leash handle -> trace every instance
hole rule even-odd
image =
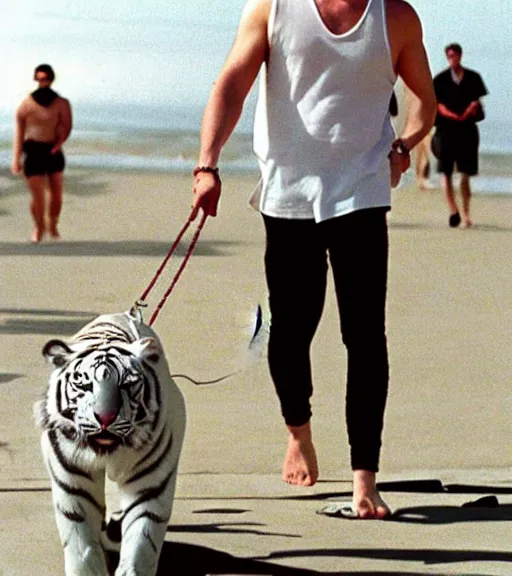
[[[187,264],[198,240],[201,231],[207,218],[207,214],[203,212],[203,215],[190,244],[188,248],[185,256],[169,287],[155,309],[149,321],[149,326],[152,326],[164,304],[174,288],[180,276]],[[179,241],[191,223],[190,215],[188,219],[183,227],[165,259],[161,265],[152,281],[141,297],[142,302],[143,301],[154,285],[164,268],[179,242]]]

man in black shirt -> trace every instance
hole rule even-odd
[[[488,93],[481,77],[477,72],[461,67],[462,47],[457,44],[450,44],[444,49],[450,67],[434,77],[434,85],[438,106],[436,122],[436,131],[433,147],[438,160],[438,170],[442,175],[442,182],[450,212],[449,224],[453,227],[459,226],[461,219],[453,190],[452,177],[455,165],[461,174],[460,184],[462,197],[464,222],[467,227],[472,225],[470,214],[470,177],[478,173],[478,157],[479,135],[476,123],[484,118],[483,109],[480,98]]]

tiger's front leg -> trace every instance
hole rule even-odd
[[[45,433],[43,439],[43,452],[45,463],[50,474],[52,489],[52,496],[57,526],[64,554],[66,576],[108,576],[104,551],[100,541],[101,528],[105,512],[104,471],[92,473],[64,460],[55,447],[55,439],[49,439]]]
[[[123,489],[123,504],[122,537],[120,561],[114,576],[156,576],[158,563],[172,509],[176,483],[176,477],[174,472],[159,484],[145,490],[128,495]]]

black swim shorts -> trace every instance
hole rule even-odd
[[[438,160],[437,167],[438,172],[449,176],[452,175],[456,166],[458,172],[473,176],[478,173],[478,160],[479,134],[477,126],[472,123],[457,130],[438,128],[433,138],[432,147],[434,153]]]
[[[24,173],[26,177],[41,175],[51,174],[63,171],[65,166],[65,159],[61,150],[51,155],[51,150],[53,147],[53,143],[45,142],[41,142],[33,140],[26,140],[23,144],[23,151],[25,156],[24,163]]]

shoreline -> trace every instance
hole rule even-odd
[[[126,158],[124,167],[119,165],[119,158],[114,158],[111,165],[97,164],[75,164],[72,156],[67,156],[67,164],[64,177],[75,181],[85,175],[89,178],[116,175],[131,176],[135,178],[158,175],[164,178],[190,178],[196,162],[191,160],[186,161],[180,159],[176,163],[162,157],[160,164],[157,158],[148,163],[143,159],[138,159],[134,162],[132,158]],[[471,179],[472,194],[476,197],[502,197],[507,198],[512,196],[512,169],[510,175],[505,168],[501,174],[490,174],[485,172],[485,158],[481,173]],[[257,165],[251,166],[236,162],[231,164],[220,162],[222,177],[259,180],[259,171]],[[14,177],[10,172],[10,164],[0,159],[0,194],[7,194],[18,187],[17,183],[22,181],[22,177]],[[400,185],[392,194],[404,189],[411,189],[417,193],[413,166],[403,177]],[[442,193],[441,188],[440,177],[435,171],[435,164],[431,180],[434,188],[429,191]],[[458,195],[458,174],[454,174],[454,183]],[[502,164],[508,165],[505,159]]]
[[[199,133],[193,130],[161,129],[114,129],[76,130],[63,147],[68,171],[88,170],[115,172],[128,172],[136,174],[158,173],[172,175],[190,174],[196,165],[199,146]],[[481,147],[479,158],[480,168],[479,175],[472,178],[472,186],[475,194],[512,194],[512,153],[483,152]],[[233,175],[251,175],[259,174],[258,162],[253,150],[252,133],[239,131],[234,133],[224,148],[219,164],[222,173]],[[0,139],[0,179],[8,178],[11,160],[11,139],[4,134]],[[414,153],[413,151],[412,167],[404,177],[404,186],[414,186]],[[439,176],[436,172],[436,159],[430,155],[432,179],[435,186],[440,187]]]

